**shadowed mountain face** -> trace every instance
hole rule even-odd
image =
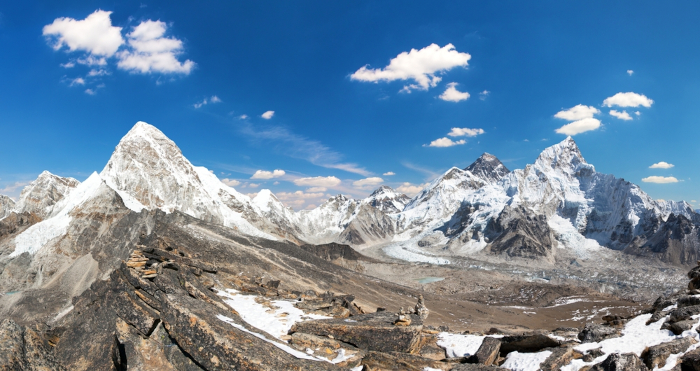
[[[502,178],[510,172],[501,162],[498,158],[488,153],[484,153],[473,163],[464,169],[481,178],[492,182],[496,182]]]

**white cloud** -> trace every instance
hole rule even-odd
[[[452,82],[452,83],[447,84],[448,86],[446,90],[438,97],[444,101],[457,102],[467,100],[471,95],[467,92],[461,92],[456,89],[457,83]]]
[[[633,112],[635,113],[635,115],[639,116],[642,114],[640,113],[642,112],[638,111]]]
[[[620,92],[611,97],[605,99],[602,105],[609,107],[615,106],[624,107],[637,107],[642,106],[650,108],[654,101],[643,95],[631,92],[622,93]]]
[[[249,117],[245,114],[241,115],[240,114],[239,119],[240,119],[244,120],[248,118]]]
[[[624,110],[621,112],[620,112],[616,110],[610,110],[610,115],[622,120],[632,120],[632,117]]]
[[[81,85],[85,85],[85,80],[82,78],[79,77],[74,79],[70,82],[69,86]]]
[[[353,182],[353,186],[359,188],[376,186],[384,182],[383,178],[377,177],[370,177],[364,179],[358,180]]]
[[[652,176],[641,179],[643,182],[652,183],[662,184],[673,183],[677,183],[678,179],[674,177]]]
[[[193,106],[197,109],[201,107],[210,103],[213,104],[222,102],[222,100],[215,95],[209,98],[205,98],[201,101],[194,104]]]
[[[175,38],[170,38],[164,37],[167,30],[166,22],[148,20],[142,22],[134,28],[127,36],[130,49],[118,53],[117,56],[119,58],[118,67],[129,71],[143,73],[179,73],[187,75],[191,72],[195,65],[194,61],[188,60],[181,62],[176,57],[183,53],[183,45],[182,41]]]
[[[386,172],[381,175],[387,176],[391,176],[395,175],[395,173],[390,171],[388,172]]]
[[[310,177],[300,178],[293,180],[293,183],[298,186],[321,187],[333,187],[337,186],[341,183],[340,179],[339,179],[334,176],[330,176],[326,177],[319,176],[317,177]]]
[[[404,182],[402,185],[395,189],[397,190],[397,191],[405,194],[409,196],[413,196],[419,193],[427,184],[415,185],[412,184],[408,182]]]
[[[43,27],[43,35],[48,37],[52,41],[54,50],[58,50],[65,46],[71,51],[81,50],[89,53],[93,55],[106,56],[113,56],[124,42],[121,33],[121,28],[112,26],[110,16],[111,12],[107,11],[97,10],[83,20],[78,20],[66,17],[55,19],[52,24],[47,25]]]
[[[308,192],[326,192],[327,190],[327,188],[323,187],[313,187],[306,190]]]
[[[490,91],[486,90],[483,91],[479,93],[479,97],[481,100],[485,100],[486,98],[490,93]]]
[[[441,48],[436,43],[419,50],[413,49],[409,52],[402,52],[390,61],[389,65],[381,69],[371,69],[364,66],[351,75],[351,79],[359,81],[371,82],[403,80],[413,80],[416,84],[405,85],[402,91],[409,92],[414,89],[426,90],[437,85],[442,80],[436,74],[445,72],[456,67],[467,67],[471,56],[467,53],[459,53],[451,43]]]
[[[103,76],[111,74],[107,70],[101,69],[91,69],[88,73],[89,74],[86,76],[92,77],[99,76]]]
[[[585,132],[598,129],[601,124],[599,120],[594,118],[586,118],[570,123],[559,128],[554,131],[560,134],[571,135],[571,136]]]
[[[82,65],[91,66],[106,66],[107,64],[107,59],[104,57],[95,57],[91,55],[90,55],[83,57],[76,60],[77,63]]]
[[[61,67],[66,68],[71,68],[75,67],[75,62],[71,61],[65,63],[64,64],[60,64]]]
[[[94,90],[89,88],[85,90],[85,93],[89,95],[94,95],[96,94],[96,90]]]
[[[627,70],[628,75],[631,76],[633,75],[634,71],[632,70]]]
[[[467,136],[468,137],[474,137],[481,134],[484,134],[485,132],[483,129],[479,128],[459,128],[453,127],[449,133],[446,135],[453,137]]]
[[[262,118],[270,120],[274,115],[275,111],[267,111],[261,115]]]
[[[675,165],[662,161],[649,166],[649,168],[654,169],[667,169],[675,167],[673,166]]]
[[[285,171],[277,169],[273,171],[258,170],[252,175],[250,179],[267,179],[278,178],[285,175]]]
[[[221,180],[222,182],[223,183],[228,186],[233,187],[239,186],[241,183],[239,180],[225,178]]]
[[[260,184],[258,183],[249,183],[246,185],[250,188],[256,188],[260,186]]]
[[[431,143],[427,145],[423,145],[425,148],[425,146],[432,147],[449,147],[457,145],[462,145],[466,143],[464,139],[456,141],[453,141],[449,138],[445,137],[434,140]]]
[[[566,110],[562,110],[554,115],[555,118],[564,119],[564,120],[573,121],[581,120],[587,118],[593,118],[595,114],[601,113],[599,110],[592,106],[587,106],[580,104]]]

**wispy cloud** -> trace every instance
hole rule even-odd
[[[201,101],[194,104],[193,105],[195,109],[201,108],[203,106],[209,104],[214,104],[222,102],[222,101],[218,96],[214,95],[208,98],[205,98]]]
[[[17,198],[24,187],[30,183],[29,181],[18,181],[11,184],[6,185],[4,188],[0,189],[0,194],[2,195],[6,195],[15,198]]]
[[[431,180],[436,178],[442,174],[440,173],[409,162],[402,162],[402,165],[408,169],[416,171],[425,175],[425,178]]]
[[[239,127],[241,133],[245,135],[252,141],[267,145],[272,145],[272,148],[293,158],[302,159],[308,161],[314,165],[326,168],[337,169],[365,176],[369,176],[373,174],[358,164],[341,162],[342,155],[316,140],[310,139],[292,132],[288,129],[280,126],[254,127],[249,123],[244,120]]]

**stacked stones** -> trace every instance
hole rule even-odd
[[[157,275],[157,271],[158,261],[153,260],[153,261],[144,255],[142,251],[138,250],[134,250],[126,264],[130,268],[135,270],[140,273],[141,277],[146,279],[151,278],[155,278]]]

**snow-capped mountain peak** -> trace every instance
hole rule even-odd
[[[15,206],[15,211],[19,213],[26,212],[32,212],[43,219],[51,215],[54,211],[55,205],[67,196],[74,189],[81,183],[74,178],[62,177],[53,174],[47,171],[43,171],[39,176],[22,190],[18,201]]]
[[[483,153],[479,158],[466,168],[464,170],[468,171],[480,178],[489,182],[496,182],[502,178],[510,172],[497,157],[487,153]]]
[[[545,172],[549,172],[550,169],[554,170],[558,170],[572,175],[583,168],[594,171],[594,167],[586,162],[581,153],[573,138],[569,136],[561,142],[547,148],[540,154],[535,163],[535,167]]]
[[[362,201],[388,214],[396,213],[402,211],[410,200],[410,198],[404,194],[395,192],[397,191],[388,186],[383,185],[377,189],[369,196]]]
[[[193,166],[183,155],[178,146],[157,128],[144,122],[138,122],[120,141],[107,164],[100,175],[107,185],[116,190],[129,206],[137,210],[142,207],[170,212],[177,210],[202,219],[232,227],[248,234],[276,239],[252,225],[248,220],[261,220],[261,212],[248,197],[223,184],[215,175],[205,168]]]

